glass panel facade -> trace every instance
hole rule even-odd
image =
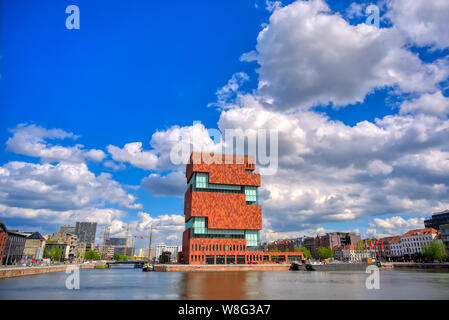
[[[196,172],[196,177],[195,181],[196,183],[195,187],[198,188],[208,188],[208,183],[209,177],[208,173],[204,173],[198,172],[197,174]]]
[[[245,186],[244,188],[245,190],[246,202],[250,204],[258,204],[258,189],[257,187]]]
[[[245,232],[245,236],[247,244],[247,247],[259,247],[260,240],[259,231],[257,230],[246,230]]]

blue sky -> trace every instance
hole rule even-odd
[[[447,98],[448,42],[443,23],[448,6],[428,6],[423,17],[419,15],[421,1],[406,11],[402,1],[380,1],[381,30],[367,31],[359,27],[366,20],[366,2],[338,1],[304,3],[287,1],[270,11],[266,1],[173,1],[169,2],[111,1],[42,2],[18,0],[1,3],[0,156],[4,177],[0,191],[0,216],[10,228],[35,229],[46,233],[57,231],[61,223],[74,223],[75,219],[97,219],[101,225],[112,225],[117,234],[124,223],[134,223],[145,231],[151,223],[160,225],[159,241],[178,243],[182,232],[183,194],[175,191],[185,168],[164,165],[163,146],[167,135],[177,128],[191,129],[193,121],[200,121],[205,128],[250,128],[241,111],[254,109],[254,124],[261,114],[287,122],[279,128],[287,143],[280,145],[280,169],[277,175],[264,178],[264,237],[268,239],[338,230],[357,230],[367,236],[380,236],[399,232],[422,225],[422,217],[446,207],[449,181],[445,170],[447,163]],[[208,105],[220,99],[219,88],[230,88],[230,81],[237,72],[247,74],[247,80],[240,80],[221,108]],[[80,8],[80,30],[67,30],[65,7],[74,3]],[[97,150],[97,157],[81,155],[76,159],[55,155],[66,147],[76,153]],[[420,23],[419,19],[428,19],[433,25],[428,34],[416,33],[413,28]],[[304,33],[305,22],[315,15],[323,19],[323,25],[311,25],[310,33]],[[54,180],[39,176],[43,169],[62,173]],[[388,136],[382,144],[364,152],[364,144],[381,139]],[[141,141],[141,149],[131,154],[124,145]],[[258,56],[252,61],[242,61],[242,54],[254,51]],[[68,181],[64,170],[75,173],[81,182]],[[49,190],[67,201],[52,199],[45,190]],[[429,154],[441,158],[437,165],[425,156]],[[317,85],[307,76],[319,71]],[[415,181],[407,181],[408,172],[417,172]],[[160,146],[150,142],[158,131]],[[54,140],[47,130],[60,129]],[[295,128],[301,128],[303,138],[297,138]],[[322,58],[311,50],[321,47]],[[12,166],[12,162],[21,162],[22,169]],[[323,14],[317,6],[329,6]],[[366,68],[366,61],[373,62],[373,68]],[[311,135],[324,131],[320,139]],[[105,210],[97,218],[95,209]],[[400,190],[394,199],[391,190]],[[427,132],[440,128],[433,136]],[[96,182],[99,189],[90,189]],[[76,144],[84,145],[73,151]]]

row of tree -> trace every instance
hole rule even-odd
[[[52,247],[49,251],[47,247],[44,248],[43,258],[49,258],[54,261],[61,261],[63,257],[63,254],[60,249],[56,246],[52,246]],[[100,260],[100,254],[91,250],[89,250],[85,255],[84,259],[87,260]],[[79,253],[77,257],[78,259],[79,257]]]
[[[447,259],[448,258],[448,254],[447,254],[445,245],[442,243],[438,242],[434,240],[427,246],[427,245],[422,244],[422,256],[424,256],[427,260],[431,260],[432,261],[437,260],[441,262]]]

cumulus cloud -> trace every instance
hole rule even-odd
[[[158,158],[154,151],[142,151],[142,142],[136,142],[132,143],[125,144],[123,148],[119,148],[115,146],[111,145],[107,146],[108,151],[114,160],[120,162],[128,162],[134,166],[142,169],[149,170],[155,169],[158,161]]]
[[[242,96],[242,105],[222,112],[219,122],[220,129],[231,128],[240,128],[244,131],[249,129],[256,130],[261,128],[278,130],[279,168],[276,174],[271,176],[263,176],[260,194],[266,220],[273,230],[287,232],[298,230],[311,230],[325,223],[354,221],[362,217],[392,214],[418,215],[427,214],[449,205],[448,170],[448,154],[443,150],[449,148],[449,120],[426,115],[398,115],[386,116],[373,122],[363,121],[353,126],[347,125],[339,121],[332,121],[327,116],[310,111],[285,112],[269,110],[253,95]]]
[[[308,107],[332,103],[337,107],[364,101],[365,96],[379,88],[395,86],[399,92],[428,92],[437,88],[438,83],[446,79],[449,73],[447,63],[443,60],[432,63],[423,63],[418,56],[405,48],[404,36],[394,28],[377,28],[364,23],[354,26],[349,24],[341,15],[332,13],[326,3],[321,0],[298,1],[274,11],[267,26],[258,34],[256,52],[249,55],[252,59],[256,59],[260,67],[257,71],[259,75],[259,84],[257,94],[264,98],[266,104],[272,108],[285,110],[297,107]],[[248,55],[244,55],[242,60],[249,60]]]
[[[182,240],[182,234],[184,230],[185,226],[185,220],[184,216],[177,214],[164,214],[153,218],[151,215],[145,212],[138,212],[138,228],[144,233],[149,234],[152,226],[152,231],[154,236],[153,243],[154,244],[164,243],[170,245],[179,245]]]
[[[232,100],[236,95],[239,89],[243,83],[249,79],[248,75],[242,72],[239,72],[234,74],[225,86],[224,86],[216,92],[217,102],[208,104],[208,106],[216,106],[219,108],[230,108],[228,102]]]
[[[95,205],[101,205],[107,203],[116,204],[124,208],[141,208],[141,204],[135,202],[135,197],[125,191],[119,183],[113,180],[110,174],[105,173],[95,176],[84,163],[71,163],[61,162],[56,165],[48,164],[35,164],[23,162],[10,162],[0,167],[0,203],[9,207],[13,207],[59,211],[78,210]]]
[[[367,236],[371,237],[380,238],[390,236],[398,236],[403,234],[410,230],[415,229],[420,229],[424,228],[424,217],[416,217],[405,219],[399,216],[394,216],[394,217],[382,219],[380,218],[376,218],[372,221],[368,223],[369,227],[366,232]]]
[[[174,196],[183,197],[185,190],[186,178],[184,173],[180,171],[175,171],[163,176],[159,174],[155,173],[151,174],[147,177],[142,180],[141,185],[144,188],[150,191],[152,195],[157,197],[162,196]]]
[[[432,0],[434,1],[418,0],[411,1],[405,0],[389,0],[387,3],[388,10],[386,16],[391,20],[395,27],[405,34],[409,40],[419,46],[430,46],[434,49],[444,49],[449,47],[449,34],[447,30],[447,24],[449,17],[449,2],[445,0]]]
[[[438,91],[434,93],[427,93],[420,96],[418,98],[403,102],[400,107],[400,114],[413,113],[424,113],[439,116],[447,116],[449,113],[449,98],[445,97],[441,92],[442,91]]]
[[[92,149],[84,149],[84,146],[79,144],[71,147],[58,145],[50,145],[47,140],[76,139],[79,137],[71,133],[67,132],[61,129],[46,129],[42,127],[34,125],[19,124],[16,128],[12,129],[13,136],[6,141],[7,146],[6,150],[15,153],[33,157],[38,157],[46,161],[59,161],[82,162],[86,160],[91,160],[97,162],[104,160],[105,155],[102,150]]]
[[[203,124],[199,122],[188,126],[173,126],[165,130],[158,131],[153,134],[150,143],[151,150],[143,150],[141,142],[128,143],[122,148],[110,145],[106,148],[115,161],[122,163],[129,163],[138,168],[146,170],[164,171],[171,170],[178,170],[187,163],[191,152],[195,150],[200,150],[213,152],[219,150],[220,146],[219,137],[213,137]]]

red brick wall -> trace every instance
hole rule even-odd
[[[259,264],[268,263],[273,263],[273,256],[283,257],[284,262],[288,262],[288,256],[300,256],[303,260],[303,256],[302,252],[278,252],[248,251],[246,249],[246,239],[205,239],[201,238],[189,239],[188,229],[183,235],[183,256],[185,263],[195,265],[206,264],[206,255],[212,255],[216,256],[219,255],[227,256],[231,255],[235,256],[235,264],[237,261],[237,255],[241,255],[245,256],[245,264],[254,261]],[[268,256],[268,261],[264,261],[264,256]],[[192,260],[192,256],[196,256],[196,258]],[[226,246],[231,246],[226,249]]]
[[[186,177],[188,182],[194,172],[202,172],[209,173],[209,183],[214,184],[240,185],[253,186],[260,186],[260,175],[258,174],[245,172],[249,170],[253,171],[255,169],[253,157],[232,157],[230,164],[225,163],[226,159],[226,156],[222,156],[222,164],[213,163],[209,164],[205,163],[204,159],[198,154],[197,159],[192,161],[195,157],[195,153],[191,155],[191,163],[187,164],[186,169]]]
[[[186,193],[185,198],[185,219],[186,223],[192,217],[208,217],[208,228],[213,229],[245,229],[258,230],[262,229],[262,211],[260,205],[247,205],[245,196],[244,194],[230,193],[202,192],[192,192],[190,188]]]

